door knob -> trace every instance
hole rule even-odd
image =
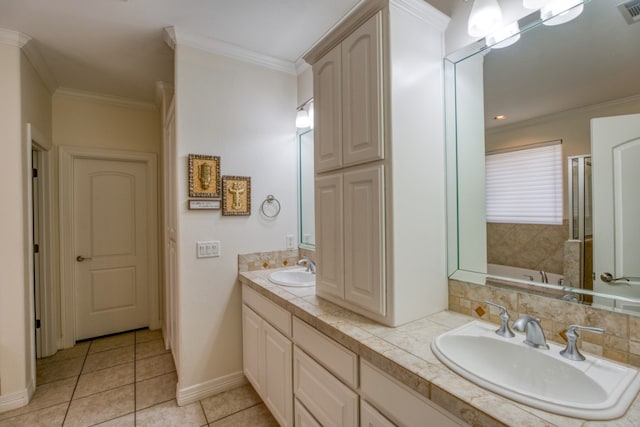
[[[78,262],[82,262],[86,260],[90,260],[93,258],[89,257],[84,257],[80,255],[79,254],[76,258],[77,263]]]
[[[630,282],[629,278],[623,277],[618,278],[614,278],[612,274],[608,272],[605,272],[600,275],[600,278],[603,282],[608,283],[613,283],[615,282],[625,280],[623,281]]]

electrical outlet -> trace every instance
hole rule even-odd
[[[219,257],[221,252],[220,247],[220,241],[201,241],[197,243],[197,258]]]
[[[287,235],[286,236],[286,249],[294,249],[295,247],[294,235],[290,234],[289,234]]]

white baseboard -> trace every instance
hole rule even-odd
[[[28,388],[20,391],[0,396],[0,413],[19,408],[28,404],[29,402],[29,396],[30,392]]]
[[[243,372],[239,371],[222,377],[217,378],[198,384],[180,389],[180,385],[178,382],[176,396],[178,406],[184,406],[215,394],[229,390],[243,385],[247,383],[246,379]]]

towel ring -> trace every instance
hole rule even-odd
[[[261,205],[260,210],[262,214],[266,217],[271,218],[275,218],[279,214],[281,206],[279,201],[272,195],[268,195]]]

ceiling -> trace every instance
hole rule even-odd
[[[640,21],[629,25],[618,9],[618,0],[593,0],[585,5],[584,12],[575,20],[559,26],[541,26],[525,33],[517,43],[504,49],[494,49],[484,58],[485,100],[485,123],[487,127],[498,127],[528,119],[633,96],[640,96]],[[505,114],[508,119],[501,121],[492,120],[498,114]]]
[[[296,61],[335,24],[361,0],[61,0],[0,0],[0,28],[21,32],[29,36],[60,87],[86,91],[150,102],[155,100],[155,82],[173,82],[173,52],[163,40],[163,28],[173,26],[182,32],[226,43],[284,61],[290,62],[292,71]]]

